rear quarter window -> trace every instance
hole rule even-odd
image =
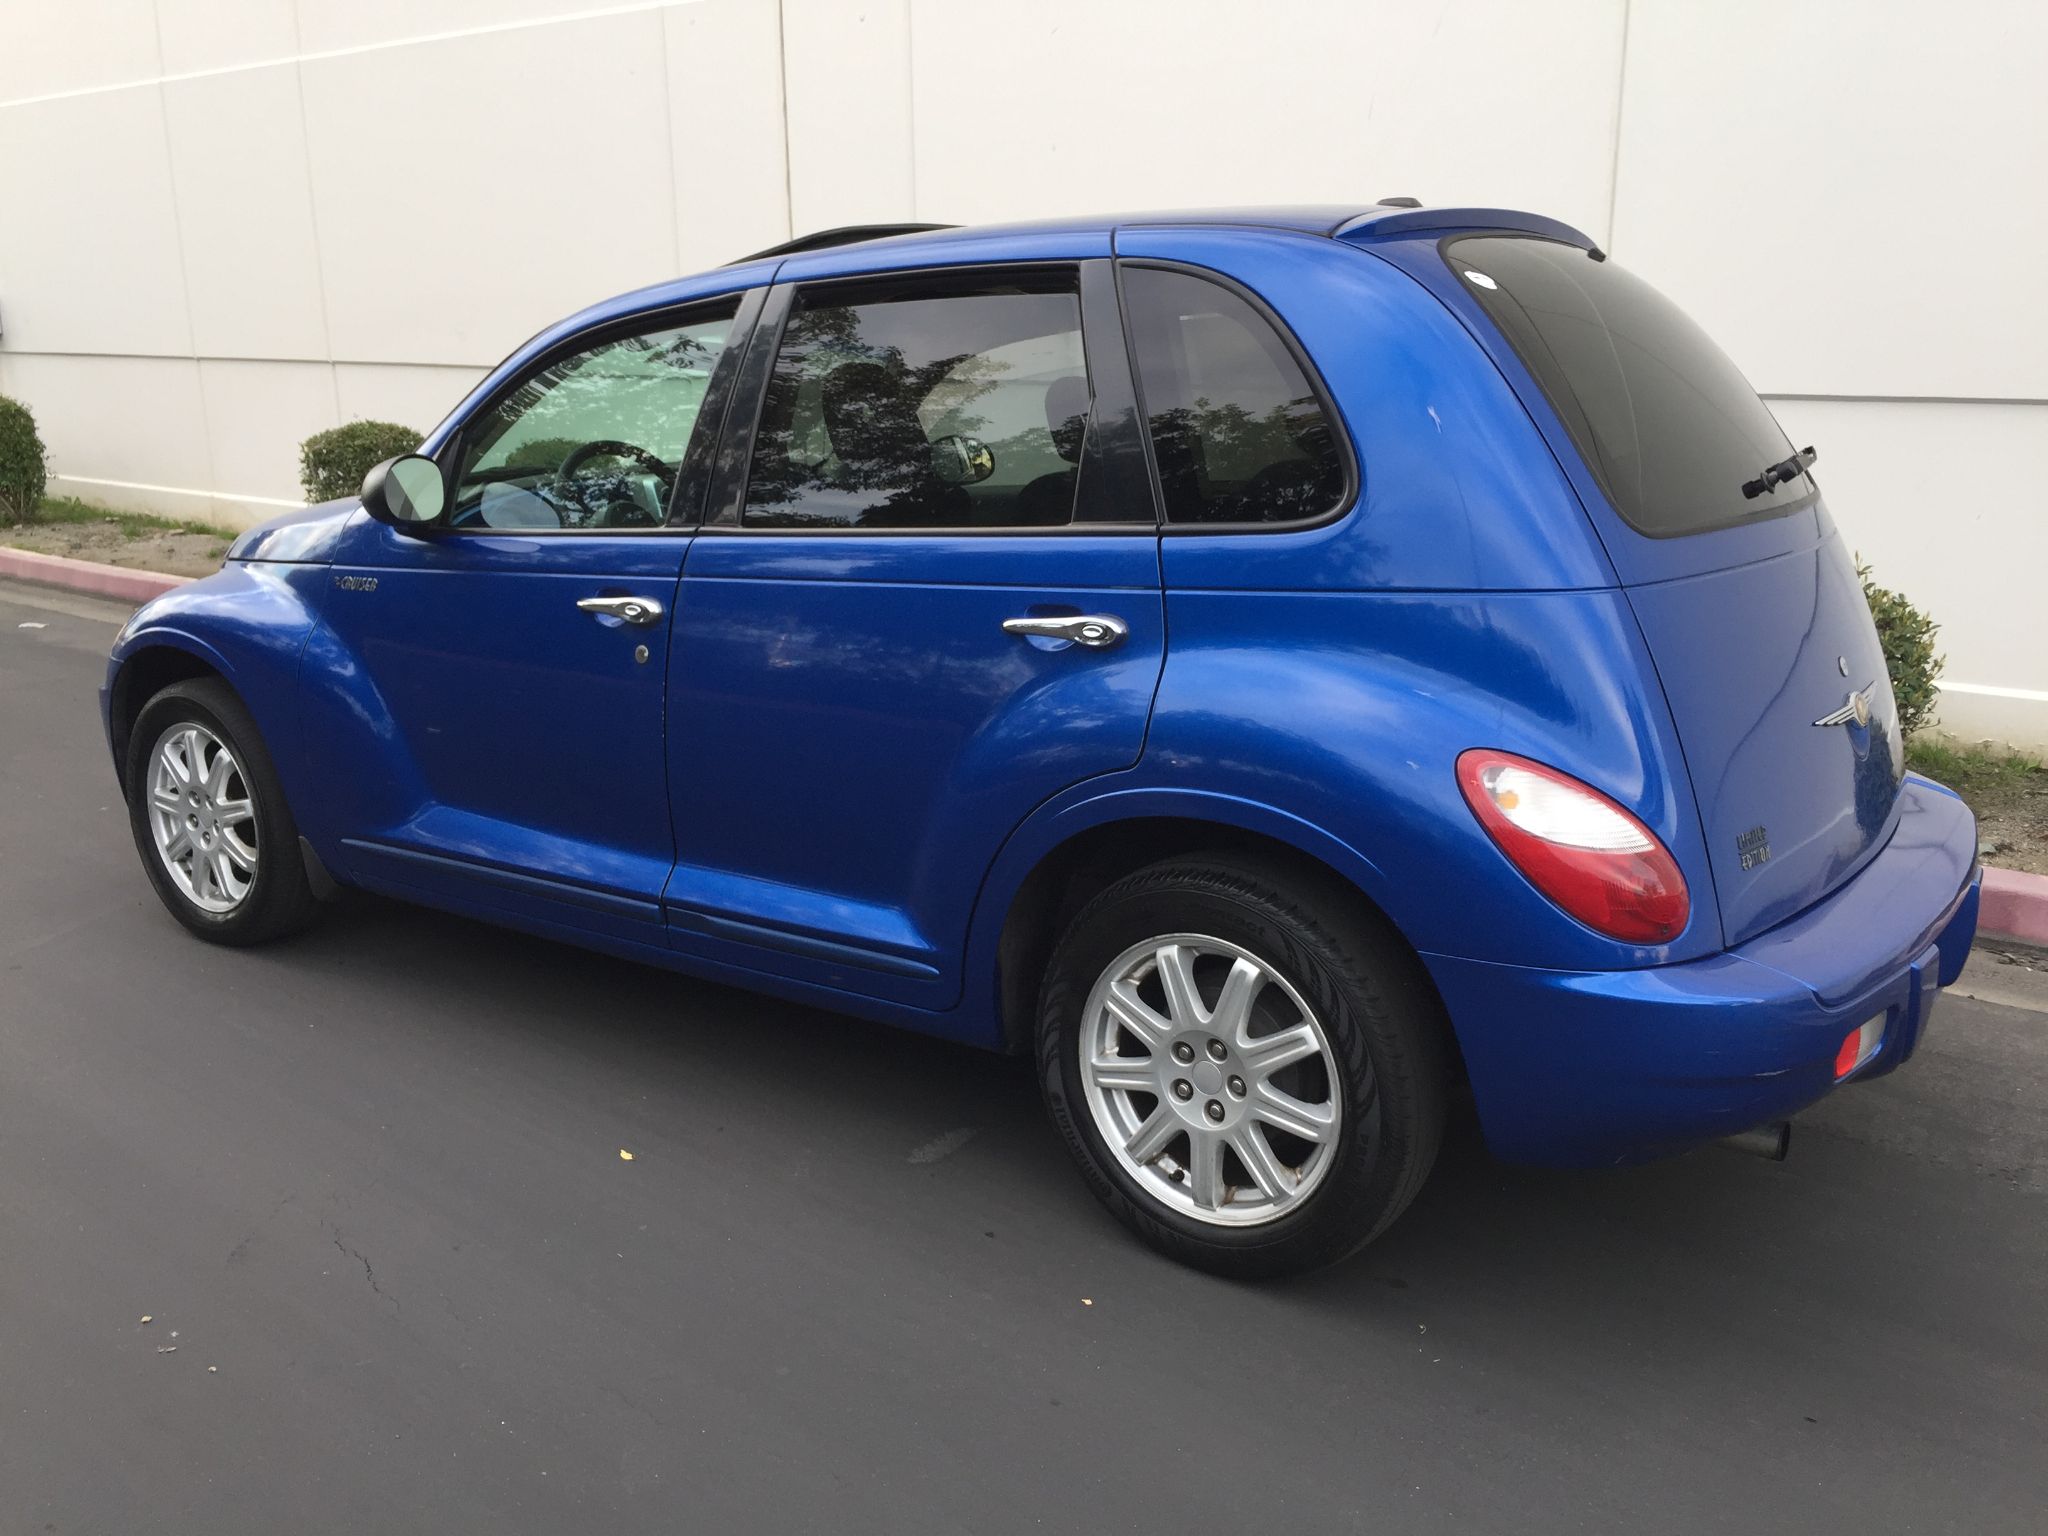
[[[1330,414],[1286,342],[1249,302],[1222,285],[1178,270],[1126,266],[1121,277],[1135,363],[1169,524],[1279,524],[1313,520],[1337,508],[1346,492],[1346,473]]]
[[[1691,535],[1790,513],[1811,504],[1818,492],[1810,474],[1802,473],[1756,494],[1744,494],[1766,468],[1784,462],[1794,450],[1774,417],[1730,359],[1675,304],[1610,260],[1577,246],[1526,236],[1470,236],[1445,242],[1443,258],[1535,377],[1616,511],[1637,531],[1657,539]]]

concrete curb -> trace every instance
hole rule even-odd
[[[52,586],[115,600],[138,604],[187,583],[191,578],[127,569],[98,563],[16,549],[0,548],[0,576]]]
[[[2010,941],[2048,948],[2048,876],[1986,866],[1984,870],[1979,919],[1979,938]]]

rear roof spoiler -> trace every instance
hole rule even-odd
[[[1355,243],[1464,230],[1492,230],[1531,234],[1594,250],[1599,247],[1578,229],[1542,215],[1507,209],[1476,207],[1423,208],[1375,207],[1340,225],[1333,233],[1334,237]]]

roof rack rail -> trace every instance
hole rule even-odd
[[[733,265],[765,258],[790,255],[899,235],[937,231],[959,227],[954,225],[930,223],[892,223],[842,226],[811,233],[745,256],[726,264]]]

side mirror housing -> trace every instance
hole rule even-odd
[[[440,468],[431,460],[421,455],[401,455],[376,464],[366,474],[360,494],[364,509],[380,522],[414,532],[439,520],[445,509],[445,488]]]

